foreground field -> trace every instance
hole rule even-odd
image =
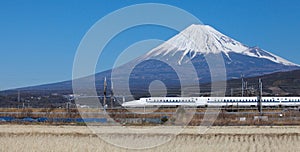
[[[172,136],[172,132],[182,128],[180,127],[164,127],[157,129],[151,129],[151,127],[133,127],[130,129],[121,129],[117,127],[105,126],[101,126],[97,131],[101,137],[101,138],[91,132],[87,127],[81,126],[49,126],[29,125],[25,126],[19,125],[0,125],[0,151],[100,151],[133,151],[127,147],[134,145],[149,145],[149,143],[159,144],[159,146],[152,148],[140,146],[143,151],[218,151],[300,151],[300,127],[295,126],[281,127],[211,127],[204,134],[199,134],[199,128],[193,127],[189,127],[182,131],[181,135]],[[126,148],[121,148],[112,144],[123,145]],[[107,143],[108,139],[112,143]],[[137,135],[136,130],[140,131]]]

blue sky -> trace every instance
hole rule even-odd
[[[74,1],[48,0],[41,1],[37,0],[1,0],[0,5],[0,68],[1,72],[0,77],[0,90],[61,81],[71,79],[72,73],[73,60],[78,46],[84,35],[94,23],[109,13],[126,6],[141,3],[148,2],[161,3],[173,5],[189,12],[199,18],[204,24],[208,24],[225,34],[249,46],[257,46],[268,51],[287,59],[295,63],[300,64],[300,45],[299,41],[300,29],[300,1],[296,0],[285,1],[283,0],[233,0],[181,1],[177,0],[165,1],[138,1],[132,0],[124,1],[105,1],[97,0],[88,2],[73,0]],[[113,43],[118,45],[107,46],[107,55],[112,54],[112,58],[118,53],[111,50],[125,49],[129,45],[137,41],[149,38],[156,38],[166,40],[177,33],[171,30],[159,27],[142,27],[126,31],[118,38]],[[110,58],[106,58],[96,70],[100,71],[109,67],[112,63]]]

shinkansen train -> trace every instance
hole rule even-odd
[[[296,107],[300,108],[300,97],[261,97],[261,100],[260,99],[259,97],[150,97],[148,98],[141,98],[138,100],[131,101],[125,102],[121,105],[124,107],[153,107],[157,106],[174,107],[178,106],[201,107],[254,107],[258,106],[259,101],[261,101],[261,102],[261,106],[266,107]]]

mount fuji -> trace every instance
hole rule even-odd
[[[251,77],[260,76],[277,72],[291,71],[292,70],[300,69],[300,66],[273,54],[258,47],[250,47],[239,42],[221,33],[209,25],[195,25],[193,24],[162,44],[151,50],[146,54],[114,70],[113,71],[112,81],[120,84],[128,82],[122,81],[122,77],[128,73],[128,69],[130,69],[129,82],[129,87],[132,94],[150,96],[149,90],[151,83],[156,80],[162,81],[166,88],[173,88],[173,90],[180,90],[182,86],[191,86],[206,83],[210,83],[212,80],[211,70],[215,70],[215,75],[219,72],[224,72],[226,80],[238,78],[242,75],[246,77]],[[218,68],[211,69],[211,64],[221,64],[219,63],[225,64],[221,66],[213,65]],[[182,80],[180,76],[180,73],[186,74]],[[224,61],[221,62],[215,61],[220,59],[218,56]],[[191,74],[196,72],[196,76]],[[219,81],[218,79],[214,79],[215,81]],[[164,87],[160,85],[159,87]]]
[[[125,87],[125,89],[129,87],[130,91],[135,97],[146,96],[150,95],[149,89],[153,81],[157,80],[162,81],[166,88],[171,88],[180,92],[181,86],[185,86],[198,85],[211,82],[211,70],[207,60],[209,56],[218,56],[222,57],[225,69],[226,80],[240,78],[242,74],[246,77],[251,77],[260,76],[277,72],[282,72],[296,70],[300,69],[300,66],[273,54],[258,47],[250,47],[235,40],[221,33],[212,27],[207,25],[195,25],[193,24],[162,44],[150,50],[145,54],[123,65],[114,69],[98,73],[95,76],[97,90],[101,91],[103,88],[103,83],[104,77],[107,77],[108,85],[109,87],[111,81],[119,88]],[[59,90],[63,89],[67,90],[72,88],[72,82],[70,81],[27,88],[28,90],[36,88],[47,90]],[[82,88],[84,88],[86,83],[92,83],[90,77],[86,77],[82,83]],[[178,75],[179,73],[187,75],[186,81],[182,81]],[[192,71],[196,73],[196,75],[191,75]],[[214,60],[214,58],[210,58],[210,60]]]
[[[299,66],[282,58],[271,53],[261,49],[257,47],[249,47],[223,34],[216,30],[212,27],[208,25],[197,25],[193,24],[169,40],[167,42],[152,50],[145,57],[154,56],[160,56],[158,55],[167,56],[172,56],[176,53],[180,52],[182,55],[180,59],[178,60],[178,64],[181,64],[183,56],[190,55],[192,59],[198,55],[217,54],[221,53],[226,56],[227,60],[234,62],[236,58],[231,54],[235,54],[262,59],[266,59],[274,63],[275,63],[287,66]]]

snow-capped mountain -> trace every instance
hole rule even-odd
[[[218,56],[223,58],[226,75],[225,80],[240,78],[242,74],[246,77],[253,77],[278,72],[288,71],[300,69],[299,65],[293,63],[286,60],[267,51],[263,50],[258,47],[250,47],[239,42],[219,32],[210,26],[206,25],[191,25],[181,32],[157,47],[151,50],[143,56],[119,68],[119,74],[121,78],[123,68],[124,69],[132,69],[129,80],[129,88],[139,88],[136,94],[141,95],[139,94],[149,95],[148,91],[150,83],[156,80],[162,81],[167,88],[173,88],[173,90],[180,90],[180,86],[185,86],[196,85],[194,80],[197,79],[198,84],[209,83],[212,81],[211,70],[215,71],[214,77],[224,71],[221,65],[221,69],[216,68],[212,69],[207,60],[207,56]],[[185,74],[184,81],[179,80],[178,74],[183,74]],[[224,80],[224,78],[214,79],[215,81]],[[196,69],[196,76],[191,75]],[[216,60],[218,59],[210,58],[210,60]],[[191,62],[193,67],[189,66]],[[217,61],[216,64],[220,64]],[[177,71],[173,69],[179,69]]]
[[[146,57],[150,57],[162,55],[173,55],[179,51],[182,51],[182,55],[178,62],[180,64],[181,64],[183,57],[190,54],[192,59],[198,54],[205,55],[211,53],[218,54],[216,53],[221,53],[225,54],[228,59],[231,60],[229,53],[237,53],[243,55],[265,59],[267,59],[273,62],[289,66],[297,66],[297,65],[282,58],[271,53],[261,49],[257,47],[249,47],[223,34],[216,30],[212,27],[208,25],[197,25],[193,24],[166,42],[154,49],[149,52]]]
[[[150,50],[144,55],[121,66],[114,69],[95,74],[95,83],[91,76],[72,81],[80,81],[81,88],[85,90],[89,89],[90,84],[96,85],[98,92],[103,92],[103,83],[104,77],[107,77],[108,85],[113,81],[115,94],[132,95],[136,98],[143,96],[150,96],[151,83],[157,80],[163,82],[163,85],[157,85],[156,88],[167,88],[167,96],[177,95],[181,95],[181,89],[191,89],[195,86],[199,85],[201,90],[201,84],[210,83],[212,79],[211,70],[206,57],[217,55],[223,58],[225,70],[227,80],[232,79],[240,78],[242,74],[246,77],[253,77],[260,76],[277,72],[282,72],[295,70],[299,70],[300,66],[259,48],[260,47],[250,47],[239,42],[219,32],[210,26],[206,25],[191,25],[164,43]],[[37,87],[46,90],[59,90],[63,89],[67,90],[71,88],[71,81]],[[185,75],[182,80],[180,74]],[[212,69],[216,71],[218,75],[218,69]],[[182,86],[187,86],[186,88],[182,88]],[[219,72],[225,72],[221,70]],[[280,77],[275,79],[281,79]],[[220,58],[215,59],[209,58],[215,60]]]

